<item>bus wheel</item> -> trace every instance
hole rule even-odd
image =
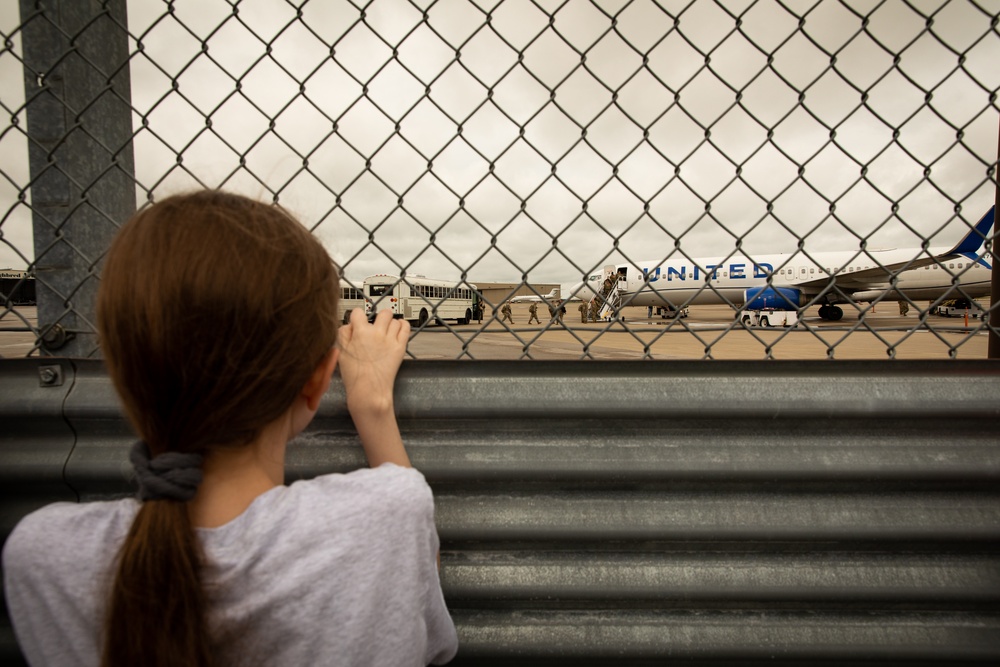
[[[459,320],[459,324],[464,325],[468,325],[472,318],[472,311],[469,309],[467,309],[464,318]]]
[[[418,327],[421,327],[425,325],[429,317],[427,309],[421,309],[420,314],[418,320]]]

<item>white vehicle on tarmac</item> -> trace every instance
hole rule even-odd
[[[744,307],[738,314],[736,318],[746,327],[792,327],[797,325],[799,320],[798,312],[795,307],[794,295],[781,288],[775,289],[758,287],[745,290],[743,299]]]
[[[967,313],[969,318],[978,318],[982,316],[984,311],[975,301],[971,301],[967,299],[955,299],[946,301],[939,305],[937,309],[937,314],[942,316],[951,317],[965,317]]]
[[[762,309],[758,310],[744,310],[739,313],[739,320],[744,326],[751,327],[783,327],[785,328],[797,326],[799,319],[797,311],[791,310]]]
[[[429,279],[422,276],[410,276],[402,277],[391,275],[379,274],[367,277],[363,284],[366,312],[370,319],[383,310],[391,310],[395,318],[407,320],[416,326],[423,326],[430,318],[440,322],[447,319],[456,320],[458,324],[468,324],[475,314],[479,296],[475,285],[444,280]]]
[[[676,319],[689,317],[690,312],[688,307],[674,308],[670,306],[665,307],[656,307],[654,316],[664,319]]]

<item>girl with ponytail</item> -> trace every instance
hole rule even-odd
[[[394,414],[392,388],[408,341],[409,325],[384,312],[370,325],[359,310],[338,333],[336,311],[339,282],[336,268],[317,239],[281,209],[220,191],[205,191],[166,199],[141,211],[120,230],[106,258],[98,298],[98,327],[108,372],[139,439],[129,454],[140,490],[136,499],[51,505],[23,518],[4,546],[4,587],[18,643],[31,665],[171,666],[250,665],[422,665],[449,661],[457,649],[455,629],[444,603],[436,566],[438,540],[433,521],[433,498],[423,476],[410,468]],[[350,411],[371,468],[283,485],[285,445],[311,422],[338,364]]]

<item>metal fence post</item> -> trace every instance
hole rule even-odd
[[[98,355],[94,314],[101,261],[118,225],[135,211],[134,164],[132,141],[126,0],[20,0],[22,24],[35,261],[32,267],[37,281],[38,320],[43,353],[75,357]]]
[[[1000,116],[998,116],[998,137],[997,162],[994,168],[995,196],[994,223],[992,229],[990,248],[992,272],[991,281],[991,297],[989,317],[989,333],[987,357],[991,359],[1000,358],[1000,335],[998,335],[998,326],[1000,326],[995,308],[1000,302],[1000,269],[997,265],[997,248],[1000,237],[1000,192]]]

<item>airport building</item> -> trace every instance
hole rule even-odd
[[[0,303],[15,305],[30,305],[36,303],[36,291],[35,278],[23,270],[1,269],[0,274]]]

